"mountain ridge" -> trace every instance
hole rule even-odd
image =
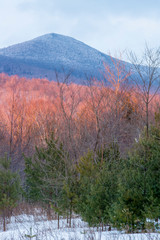
[[[82,42],[71,37],[66,36],[54,33],[50,33],[42,36],[37,37],[31,40],[13,45],[5,48],[0,48],[0,72],[4,72],[10,75],[16,74],[20,76],[28,77],[33,78],[31,77],[47,78],[50,80],[54,80],[54,70],[58,71],[59,73],[72,71],[72,75],[75,80],[75,82],[79,82],[87,76],[93,76],[99,79],[103,77],[102,76],[104,71],[104,62],[110,65],[112,64],[111,60],[109,56],[93,48]]]

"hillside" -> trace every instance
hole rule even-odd
[[[93,76],[97,78],[102,78],[104,70],[104,62],[110,65],[112,64],[110,57],[95,49],[90,47],[82,42],[69,37],[57,34],[46,34],[35,39],[14,45],[6,48],[0,49],[0,72],[4,72],[10,75],[14,75],[16,74],[22,77],[22,76],[30,78],[34,77],[38,78],[42,78],[46,77],[50,80],[54,80],[55,76],[53,75],[56,69],[59,73],[64,71],[67,73],[72,71],[72,76],[75,82],[78,83],[88,76],[88,77]]]

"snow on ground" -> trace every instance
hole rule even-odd
[[[89,228],[86,223],[79,218],[72,219],[72,228],[68,227],[66,219],[60,219],[60,229],[57,229],[57,220],[48,221],[45,217],[39,216],[27,215],[23,214],[25,215],[20,215],[16,217],[12,217],[10,223],[7,224],[7,231],[2,233],[2,223],[0,226],[0,240],[21,240],[25,239],[42,240],[160,240],[160,234],[156,233],[134,234],[127,234],[121,233],[115,230],[111,231],[107,231],[101,232],[94,228]],[[36,235],[32,238],[29,238],[25,235]]]

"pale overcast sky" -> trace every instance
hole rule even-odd
[[[73,37],[105,53],[110,51],[113,56],[118,51],[122,51],[126,49],[135,51],[137,54],[141,53],[146,41],[151,47],[158,47],[160,44],[160,0],[0,0],[0,31],[1,35],[0,40],[0,48],[8,46],[17,43],[32,39],[38,36],[48,33],[57,33]]]

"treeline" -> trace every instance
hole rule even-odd
[[[49,137],[52,131],[56,138],[60,139],[63,144],[66,151],[68,151],[70,158],[76,162],[80,156],[89,149],[97,150],[102,145],[110,143],[114,138],[118,142],[121,152],[124,152],[125,148],[130,147],[139,134],[144,125],[144,119],[143,104],[134,89],[129,87],[123,83],[119,87],[118,91],[110,87],[104,82],[98,82],[92,79],[87,80],[89,85],[83,86],[77,85],[72,83],[68,84],[66,80],[59,82],[50,82],[46,80],[35,79],[29,80],[15,76],[9,76],[2,74],[0,76],[0,90],[1,94],[0,101],[0,154],[2,157],[5,151],[12,159],[12,164],[13,168],[19,169],[23,176],[24,163],[22,154],[32,155],[35,150],[35,146],[43,146],[45,139]],[[156,105],[152,104],[152,108],[150,119],[153,120],[153,114],[157,107]]]
[[[49,206],[59,215],[67,216],[71,216],[73,211],[79,215],[91,226],[101,226],[103,230],[106,225],[110,227],[113,226],[121,230],[128,232],[146,231],[150,230],[154,231],[159,226],[155,224],[160,216],[160,137],[160,112],[156,114],[156,124],[150,127],[148,137],[145,129],[139,140],[126,155],[126,157],[121,157],[117,142],[111,142],[108,146],[104,146],[95,152],[90,150],[82,156],[76,164],[70,165],[69,155],[64,151],[63,147],[53,136],[46,142],[46,148],[37,148],[34,156],[29,158],[25,157],[25,165],[26,179],[25,190],[26,198],[30,201],[40,202]]]
[[[64,149],[62,144],[53,135],[48,139],[46,139],[45,147],[37,147],[33,157],[24,156],[25,162],[25,181],[21,186],[18,175],[10,170],[10,160],[6,158],[0,158],[0,210],[3,215],[4,229],[6,229],[5,225],[6,219],[10,212],[22,198],[29,203],[40,203],[43,208],[46,209],[48,215],[51,219],[51,210],[57,214],[58,220],[60,216],[68,218],[70,227],[73,212],[77,214],[91,226],[101,227],[103,231],[107,226],[109,230],[113,227],[128,232],[155,231],[159,229],[158,220],[160,216],[160,134],[160,111],[155,115],[156,121],[155,125],[150,127],[148,137],[145,129],[138,141],[126,155],[126,157],[121,156],[118,145],[116,141],[112,142],[96,151],[90,150],[79,158],[78,162],[72,163],[68,153]]]

